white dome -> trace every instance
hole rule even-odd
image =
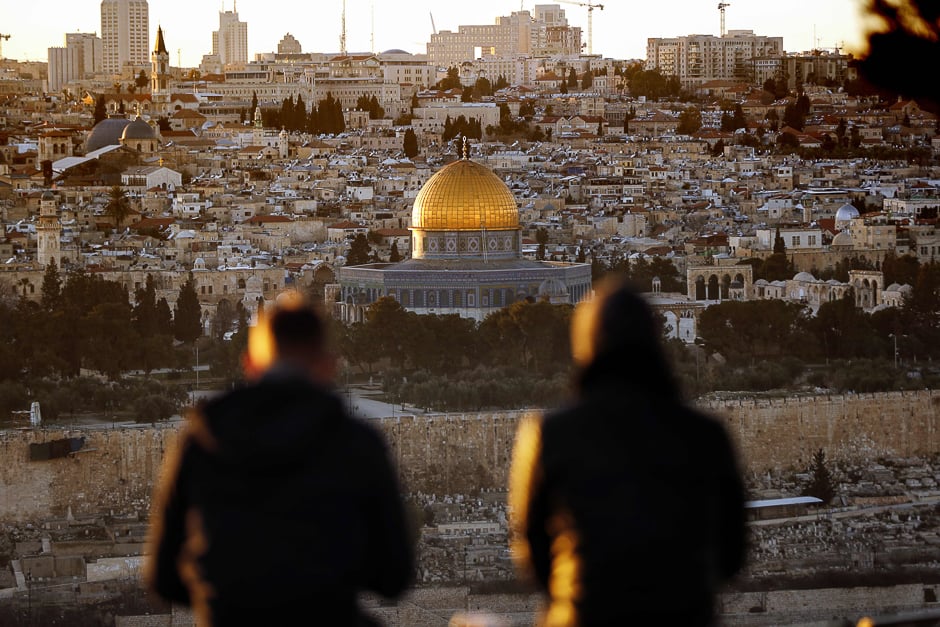
[[[835,222],[846,222],[858,217],[860,215],[858,209],[850,204],[845,204],[838,209],[835,216]]]
[[[815,282],[816,278],[810,273],[805,271],[796,274],[793,278],[794,281],[807,282]]]
[[[831,246],[836,247],[854,247],[854,242],[851,236],[848,231],[842,231],[834,237],[832,241]]]

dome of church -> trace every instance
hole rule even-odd
[[[835,216],[835,222],[841,222],[848,221],[859,216],[859,210],[850,204],[845,204],[838,209]]]
[[[85,152],[88,153],[106,146],[119,145],[125,128],[130,122],[125,117],[110,117],[102,120],[96,124],[86,140],[85,147]]]
[[[847,231],[842,231],[836,235],[833,239],[831,243],[831,247],[854,247],[854,242],[849,232]]]
[[[136,140],[150,140],[155,138],[155,134],[153,129],[149,124],[138,118],[125,126],[121,137],[123,141]]]
[[[439,231],[514,230],[519,229],[519,214],[515,199],[505,183],[487,167],[467,159],[461,159],[447,165],[432,176],[420,190],[414,202],[412,216],[412,228]]]

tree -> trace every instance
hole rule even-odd
[[[109,201],[105,208],[105,212],[114,222],[115,226],[115,230],[119,230],[124,221],[130,214],[132,210],[129,200],[124,189],[119,185],[111,186],[109,197]]]
[[[587,70],[582,76],[581,85],[581,89],[585,91],[591,88],[593,84],[593,74],[591,70]]]
[[[202,334],[202,328],[201,307],[199,303],[194,280],[192,273],[190,273],[188,280],[181,285],[176,305],[174,309],[173,322],[174,337],[178,340],[187,343],[194,343]]]
[[[95,106],[93,115],[94,117],[94,123],[96,124],[107,118],[106,102],[103,94],[95,98]]]
[[[567,79],[567,87],[570,89],[578,89],[578,83],[577,74],[574,67],[570,67]]]
[[[409,158],[414,158],[419,154],[419,150],[417,138],[413,128],[408,127],[405,132],[403,138],[403,153]]]
[[[463,87],[461,95],[461,102],[473,102],[474,98],[474,88],[471,86]]]
[[[134,84],[138,90],[142,90],[148,86],[150,80],[143,68],[139,73],[135,79]]]
[[[828,468],[825,454],[822,449],[818,449],[816,453],[814,453],[809,470],[811,477],[809,484],[803,489],[803,496],[812,496],[821,499],[825,504],[829,504],[835,496],[835,491],[831,474]]]
[[[258,107],[259,103],[256,91],[252,91],[252,98],[250,111],[250,115],[253,116]]]
[[[476,81],[473,87],[473,92],[479,97],[492,96],[493,92],[493,88],[490,82],[487,78],[481,76]]]
[[[539,227],[536,232],[536,240],[538,244],[537,260],[544,260],[546,256],[546,246],[549,240],[548,230],[543,227]]]
[[[493,91],[498,91],[507,87],[509,87],[509,83],[504,75],[499,75],[496,80],[493,86]]]
[[[390,249],[389,262],[394,263],[401,261],[401,256],[397,245],[397,241],[393,241]]]
[[[695,107],[689,107],[680,113],[679,118],[679,123],[676,130],[677,134],[682,134],[689,135],[699,130],[702,125],[702,120],[701,111]]]
[[[44,272],[41,288],[41,306],[47,311],[55,311],[61,306],[61,298],[62,284],[55,258],[49,260]]]
[[[447,69],[446,77],[437,82],[436,88],[440,90],[446,90],[460,88],[461,85],[459,77],[459,71],[457,67],[452,66]]]
[[[371,254],[372,250],[365,234],[358,233],[351,243],[346,256],[346,266],[362,265],[372,262]]]

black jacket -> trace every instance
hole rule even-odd
[[[398,597],[410,583],[413,565],[413,550],[407,533],[397,476],[380,433],[362,421],[348,417],[338,397],[299,377],[269,376],[257,384],[234,391],[208,403],[186,428],[175,457],[167,459],[163,481],[154,501],[147,584],[166,600],[189,604],[213,625],[251,623],[253,612],[264,618],[262,624],[274,624],[271,611],[308,616],[304,624],[354,625],[362,619],[356,604],[357,592],[372,591],[389,598]]]
[[[741,569],[745,549],[744,496],[734,451],[721,424],[679,403],[668,385],[660,386],[635,368],[630,372],[618,367],[596,368],[587,375],[576,403],[567,408],[527,422],[520,428],[511,474],[510,499],[514,537],[513,548],[518,563],[550,597],[543,625],[636,625],[658,624],[707,625],[712,621],[714,597],[720,584]]]

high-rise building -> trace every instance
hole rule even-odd
[[[736,80],[744,82],[752,82],[756,80],[755,60],[759,58],[782,57],[784,53],[782,37],[757,36],[751,30],[732,30],[720,38],[712,35],[691,35],[673,38],[648,38],[646,69],[659,71],[663,76],[676,76],[684,88],[693,89],[705,82],[713,80]]]
[[[141,65],[146,66],[149,60],[149,8],[147,0],[101,0],[101,27],[103,50],[103,71],[112,74],[120,74],[125,64]]]
[[[497,17],[494,25],[460,25],[457,32],[445,30],[432,34],[427,50],[431,62],[440,67],[448,67],[486,56],[501,56],[524,55],[543,56],[558,55],[567,56],[581,54],[581,28],[568,26],[564,10],[557,5],[536,5],[532,13],[526,10],[513,12],[508,16]]]
[[[212,39],[212,55],[216,55],[223,68],[235,65],[242,65],[248,63],[248,27],[246,22],[240,21],[235,4],[232,11],[219,11],[220,23],[219,30],[213,32]]]
[[[70,82],[87,78],[102,69],[102,41],[96,34],[86,33],[67,33],[65,37],[66,47],[52,47],[48,49],[48,91],[56,92]]]
[[[300,43],[289,31],[278,44],[277,51],[278,54],[302,54],[302,47]]]

